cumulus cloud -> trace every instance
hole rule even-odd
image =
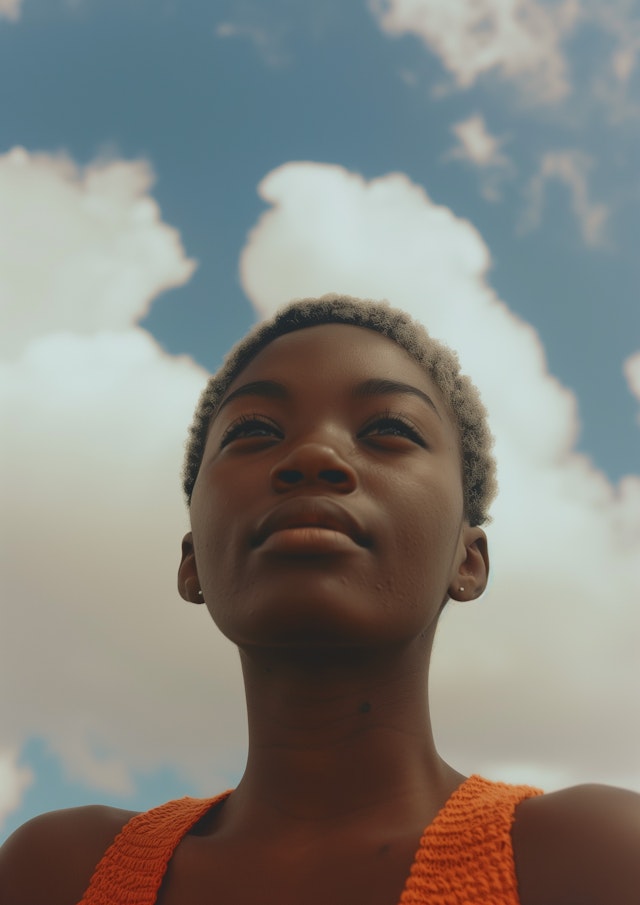
[[[33,781],[33,776],[30,770],[20,765],[18,761],[18,754],[17,750],[1,749],[0,754],[0,828],[8,815],[14,811],[19,805],[24,792]]]
[[[31,736],[41,736],[77,781],[123,793],[131,788],[132,772],[176,763],[196,779],[219,768],[221,779],[243,742],[242,722],[236,717],[236,735],[224,727],[232,707],[241,714],[243,698],[226,689],[227,676],[235,670],[235,654],[212,632],[202,631],[203,615],[181,603],[174,588],[179,546],[186,524],[178,477],[187,425],[206,376],[189,358],[168,357],[136,322],[159,291],[186,282],[193,269],[175,231],[164,223],[150,193],[150,170],[144,163],[97,163],[82,171],[68,160],[18,150],[0,158],[3,205],[0,214],[3,340],[0,357],[0,420],[3,426],[2,626],[0,632],[0,687],[5,689],[0,730],[0,748],[13,753]],[[4,810],[15,805],[25,777],[4,762],[14,793],[5,795]],[[216,720],[209,719],[208,686],[217,688]],[[219,755],[217,766],[205,763],[214,746]]]
[[[640,630],[638,561],[640,550],[640,476],[630,476],[614,488],[575,448],[578,420],[576,398],[548,372],[543,348],[533,328],[514,315],[492,290],[487,278],[491,255],[475,227],[435,203],[403,174],[391,174],[369,182],[339,167],[308,163],[288,164],[270,173],[260,185],[260,195],[270,206],[251,233],[241,259],[242,284],[258,310],[265,314],[290,297],[339,291],[391,300],[423,321],[434,334],[459,350],[464,367],[478,383],[490,411],[502,484],[489,532],[495,570],[487,598],[472,606],[452,606],[443,619],[436,645],[432,691],[437,735],[443,752],[462,770],[479,770],[490,776],[527,779],[549,787],[590,779],[640,787],[640,730],[636,721]]]
[[[572,208],[585,244],[592,247],[603,245],[605,241],[605,228],[610,212],[606,205],[592,202],[590,198],[589,177],[593,162],[589,156],[576,148],[559,151],[549,152],[542,156],[538,169],[529,182],[527,189],[527,205],[522,217],[520,227],[525,232],[537,228],[541,222],[547,184],[551,181],[559,181],[568,189]]]
[[[563,38],[574,27],[580,8],[578,0],[566,0],[551,5],[533,0],[450,0],[444,3],[439,0],[370,0],[370,6],[381,28],[390,35],[415,34],[437,56],[452,75],[460,88],[469,88],[484,74],[495,72],[505,79],[516,79],[528,98],[541,102],[555,102],[565,97],[570,89],[565,56],[561,46]]]
[[[162,222],[158,206],[148,192],[154,177],[147,162],[100,161],[81,170],[68,157],[29,153],[20,147],[0,157],[0,194],[3,200],[0,228],[0,287],[5,323],[0,339],[0,356],[16,356],[32,338],[66,328],[87,336],[101,329],[125,329],[145,314],[157,292],[185,283],[196,265],[184,257],[176,231]]]
[[[122,332],[102,331],[88,337],[64,331],[33,340],[17,361],[1,363],[2,419],[8,433],[3,453],[10,465],[10,477],[3,491],[3,510],[11,527],[2,552],[7,558],[3,599],[7,604],[2,635],[1,686],[20,690],[3,707],[2,737],[15,744],[33,735],[43,736],[78,780],[123,793],[131,789],[131,770],[173,763],[199,771],[189,751],[197,735],[209,735],[200,722],[209,708],[205,688],[216,676],[222,689],[230,659],[214,631],[202,632],[202,613],[190,612],[174,589],[180,540],[187,527],[178,476],[188,422],[206,375],[188,359],[167,357],[145,331],[133,328]],[[224,726],[227,691],[218,690],[215,711]],[[224,762],[226,744],[215,746]],[[213,748],[212,731],[204,749]]]
[[[17,21],[20,14],[20,8],[22,0],[0,0],[0,18],[4,17],[12,21]]]

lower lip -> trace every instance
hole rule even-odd
[[[328,554],[351,553],[362,548],[348,535],[335,530],[310,526],[283,529],[275,532],[268,536],[259,548],[264,552],[273,553],[308,555],[323,555]]]

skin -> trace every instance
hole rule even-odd
[[[211,812],[177,848],[158,900],[161,905],[200,905],[212,901],[246,905],[258,891],[263,905],[396,905],[423,831],[464,778],[441,759],[433,742],[427,692],[429,657],[439,615],[447,601],[470,600],[483,593],[489,572],[485,532],[469,525],[464,515],[458,435],[440,393],[413,360],[390,340],[363,328],[327,324],[280,337],[260,352],[231,385],[210,430],[191,504],[191,532],[184,538],[177,586],[185,600],[205,604],[219,629],[239,647],[246,689],[250,749],[244,777],[224,807]],[[513,838],[521,905],[639,905],[640,795],[603,787],[577,787],[523,802],[517,809]],[[86,808],[38,817],[12,837],[0,857],[0,901],[17,905],[72,905],[79,900],[103,851],[132,814],[103,808]],[[372,379],[399,381],[429,396],[433,406],[413,391],[357,395],[356,389]],[[277,394],[236,392],[259,380],[281,387]],[[300,528],[301,511],[316,527]]]

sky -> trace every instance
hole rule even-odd
[[[139,810],[182,795],[213,795],[239,781],[247,748],[238,654],[217,632],[204,609],[185,605],[175,590],[180,541],[189,524],[178,482],[185,435],[200,391],[231,345],[257,321],[291,298],[335,291],[388,300],[422,320],[433,335],[453,346],[484,397],[496,441],[500,488],[488,530],[492,561],[491,586],[480,601],[448,608],[437,632],[431,692],[435,733],[440,752],[458,771],[553,789],[586,781],[640,788],[640,264],[640,2],[628,0],[220,0],[0,0],[0,416],[2,420],[2,605],[0,619],[0,839],[41,811],[98,802]]]

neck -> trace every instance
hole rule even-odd
[[[242,651],[249,723],[249,754],[245,774],[233,797],[236,818],[262,816],[267,824],[276,816],[279,824],[326,826],[347,821],[360,822],[397,814],[410,821],[414,813],[417,824],[434,815],[462,778],[444,763],[435,750],[429,716],[427,678],[429,647],[425,640],[410,650],[376,652],[352,650],[325,652]]]

